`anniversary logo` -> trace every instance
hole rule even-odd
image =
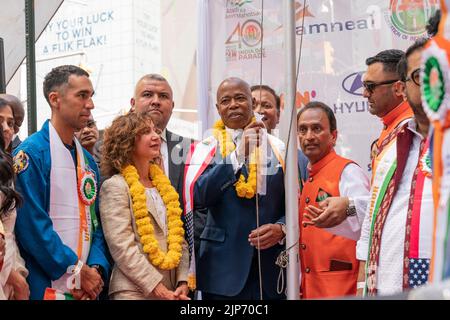
[[[227,30],[228,34],[225,43],[226,62],[259,59],[265,56],[265,50],[261,50],[260,46],[263,34],[263,29],[260,22],[261,10],[254,5],[252,0],[228,0],[227,2],[225,19],[227,24]]]
[[[413,1],[409,0],[392,0],[389,9],[385,13],[385,19],[394,35],[404,40],[409,40],[413,41],[426,33],[425,27],[429,19],[439,8],[439,0],[417,0]]]

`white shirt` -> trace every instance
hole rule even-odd
[[[405,229],[407,213],[413,175],[418,162],[422,135],[416,131],[416,125],[414,120],[409,120],[407,129],[413,133],[413,139],[403,174],[397,190],[392,202],[382,231],[380,249],[378,270],[377,271],[377,286],[378,295],[390,295],[402,292],[403,282],[403,265],[404,251]],[[357,259],[366,261],[368,253],[371,222],[367,208],[364,220],[360,239],[357,244]],[[431,226],[431,223],[421,221],[421,234],[426,234],[432,230],[422,230],[422,227]],[[423,190],[429,193],[429,201],[425,201],[427,204],[432,206],[432,197],[431,190]],[[428,255],[430,253],[420,253]],[[423,202],[422,207],[426,204]]]
[[[145,188],[147,205],[148,208],[152,207],[150,203],[151,202],[153,202],[154,206],[156,209],[156,213],[153,215],[156,221],[163,231],[164,235],[167,236],[168,229],[167,226],[167,219],[166,208],[162,198],[161,197],[159,193],[155,187],[151,188]]]
[[[243,132],[243,129],[234,129],[226,128],[226,132],[230,135],[231,135],[232,139],[236,146],[235,150],[230,154],[230,160],[233,167],[234,173],[238,173],[236,172],[242,167],[243,163],[239,163],[237,159],[237,149],[238,151],[240,145]]]
[[[364,219],[365,213],[369,197],[370,183],[369,179],[362,168],[355,164],[351,163],[345,167],[341,175],[341,178],[339,184],[340,197],[350,197],[354,199],[357,213],[357,215],[349,217],[340,224],[331,228],[323,229],[334,234],[352,239],[353,240],[358,240],[360,236],[362,223]]]
[[[164,129],[160,136],[161,140],[161,144],[160,151],[163,159],[164,169],[166,176],[169,177],[169,157],[168,153],[167,136],[166,129]]]

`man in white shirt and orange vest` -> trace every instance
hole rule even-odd
[[[359,265],[356,256],[356,241],[332,234],[332,230],[320,229],[313,226],[310,220],[310,215],[305,207],[309,205],[316,205],[328,197],[344,196],[351,197],[367,195],[369,190],[369,180],[360,167],[351,160],[343,158],[335,153],[334,148],[337,137],[336,119],[332,110],[322,102],[311,102],[299,111],[297,118],[299,140],[303,152],[310,162],[308,166],[309,176],[304,184],[299,204],[300,238],[299,244],[302,277],[301,288],[301,297],[307,299],[336,297],[356,294],[356,285]],[[355,212],[348,211],[349,219],[358,219]]]

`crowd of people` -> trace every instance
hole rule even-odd
[[[177,135],[166,129],[174,108],[173,93],[169,82],[159,74],[145,74],[136,84],[128,113],[115,118],[101,139],[92,115],[94,90],[88,72],[76,66],[64,65],[52,69],[44,78],[43,93],[51,109],[51,116],[38,131],[21,142],[17,135],[24,117],[24,107],[15,96],[0,94],[0,219],[0,299],[70,299],[83,300],[106,299],[171,300],[286,299],[285,291],[278,281],[284,270],[277,262],[285,247],[285,144],[274,135],[280,117],[280,96],[267,85],[250,86],[242,79],[233,77],[223,80],[217,89],[216,106],[220,119],[213,125],[212,135],[199,142]],[[372,163],[371,178],[356,163],[337,154],[335,150],[339,125],[331,108],[322,102],[314,101],[303,106],[297,114],[299,190],[299,255],[301,276],[300,299],[393,295],[428,283],[432,250],[433,199],[430,160],[429,121],[422,106],[420,87],[421,54],[428,39],[418,40],[404,52],[391,48],[366,59],[367,69],[363,77],[364,97],[369,101],[369,112],[383,122],[383,130],[370,148]],[[436,21],[428,27],[431,36],[436,32]]]

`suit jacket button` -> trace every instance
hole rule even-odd
[[[305,244],[301,244],[301,248],[304,250],[306,250],[306,245]]]
[[[309,177],[309,182],[312,182],[313,181],[313,177]]]
[[[307,227],[307,223],[305,221],[303,224],[304,229],[305,228]]]
[[[308,196],[305,200],[305,201],[307,205],[310,201],[310,199]]]
[[[310,273],[310,268],[308,267],[306,267],[305,270],[306,273]]]

